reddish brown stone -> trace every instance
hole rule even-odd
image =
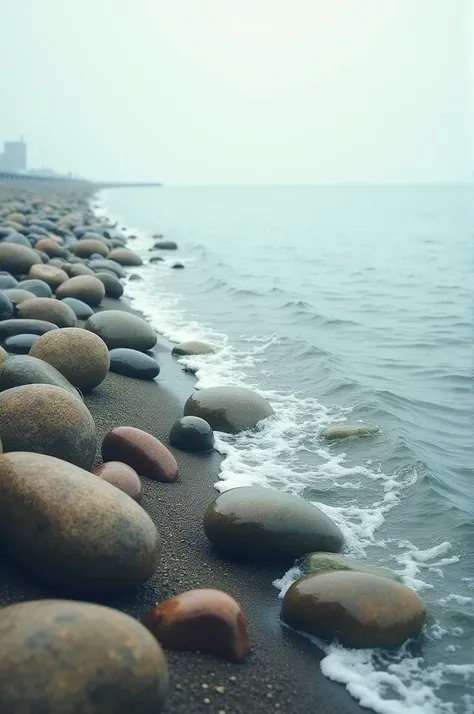
[[[178,467],[176,461],[170,451],[155,437],[137,428],[121,426],[111,430],[105,436],[102,443],[102,455],[104,462],[113,461],[121,461],[132,467],[141,476],[146,476],[155,480],[169,482],[177,480],[178,476]]]
[[[59,245],[57,241],[52,238],[47,237],[41,239],[35,244],[35,248],[44,252],[51,257],[58,257],[63,258],[68,255],[68,251]]]
[[[93,469],[92,473],[118,488],[139,503],[141,503],[142,497],[142,484],[135,470],[126,464],[118,461],[109,461]]]
[[[212,589],[197,589],[185,592],[158,604],[143,620],[143,624],[150,630],[165,649],[190,650],[197,650],[214,654],[235,662],[241,662],[245,657],[249,648],[249,640],[244,616],[240,605],[229,595],[221,591]]]

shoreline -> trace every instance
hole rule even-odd
[[[153,578],[130,594],[100,600],[139,619],[157,602],[189,589],[200,587],[210,587],[230,592],[242,606],[247,622],[251,646],[247,659],[237,666],[211,655],[180,651],[166,651],[170,673],[170,691],[165,711],[172,714],[208,712],[214,714],[266,714],[270,712],[284,712],[290,714],[355,714],[362,710],[342,686],[327,679],[317,665],[324,654],[305,637],[282,625],[279,620],[280,600],[272,581],[283,574],[280,566],[245,565],[229,561],[214,553],[202,527],[202,518],[207,505],[215,496],[221,455],[215,451],[208,454],[192,454],[169,447],[179,464],[180,480],[168,485],[143,478],[143,506],[159,529],[164,545],[161,563]],[[170,343],[159,335],[154,353],[161,367],[160,375],[154,382],[137,380],[109,372],[104,382],[83,397],[95,421],[98,433],[98,447],[94,465],[100,462],[100,445],[103,435],[115,426],[131,425],[151,433],[168,445],[169,430],[174,421],[181,416],[185,400],[194,391],[195,377],[185,372],[171,354]],[[25,600],[58,597],[58,593],[31,580],[2,560],[0,564],[0,605],[4,606]],[[142,315],[126,301],[106,298],[99,309],[117,309]],[[84,194],[85,208],[96,193]]]

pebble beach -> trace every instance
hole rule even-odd
[[[323,677],[314,665],[321,653],[303,633],[354,648],[397,649],[409,640],[415,647],[428,615],[422,599],[388,570],[344,557],[344,537],[327,515],[299,497],[263,487],[235,488],[218,495],[214,488],[222,456],[214,449],[214,433],[250,431],[274,414],[269,402],[251,390],[229,387],[195,390],[195,378],[178,363],[178,356],[212,350],[212,345],[197,343],[175,346],[157,333],[126,299],[126,286],[143,260],[117,227],[97,217],[89,205],[98,188],[86,183],[42,184],[0,184],[0,436],[3,447],[0,470],[0,710],[8,712],[96,713],[209,712],[215,714],[355,712],[361,709],[343,688]],[[376,425],[344,425],[328,429],[326,439],[368,437],[377,431]],[[272,582],[297,561],[305,572],[280,600]],[[171,236],[150,236],[150,262],[175,249]]]

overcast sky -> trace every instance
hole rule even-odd
[[[473,66],[469,59],[469,0],[0,0],[0,140],[26,136],[30,167],[51,166],[60,171],[72,171],[94,179],[155,179],[170,183],[274,183],[293,184],[334,182],[463,182],[469,178],[469,100]]]

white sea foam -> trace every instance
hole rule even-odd
[[[179,363],[196,374],[198,388],[222,385],[247,386],[255,389],[272,403],[276,415],[265,421],[256,432],[233,435],[216,433],[216,448],[224,455],[218,482],[214,485],[218,491],[249,484],[275,487],[289,492],[300,493],[306,487],[322,493],[329,489],[338,491],[337,506],[317,501],[312,501],[339,525],[345,537],[348,553],[356,557],[365,557],[367,548],[377,546],[387,550],[388,546],[377,539],[377,533],[389,512],[400,504],[407,489],[414,485],[419,477],[416,468],[401,470],[390,475],[385,474],[375,462],[349,466],[345,454],[336,453],[325,447],[318,436],[324,426],[346,419],[351,410],[347,408],[328,408],[314,398],[267,389],[253,383],[248,373],[265,360],[265,353],[279,340],[275,334],[262,338],[249,335],[247,349],[238,351],[225,335],[200,322],[190,314],[181,296],[173,292],[172,273],[166,263],[132,269],[145,279],[127,282],[126,294],[151,322],[157,331],[173,342],[197,339],[209,342],[217,348],[214,354],[181,358]],[[474,687],[474,665],[432,664],[402,648],[396,657],[387,660],[376,650],[352,651],[335,644],[328,646],[318,643],[327,652],[320,669],[326,676],[341,683],[360,704],[382,714],[474,714],[473,700],[467,693],[460,710],[442,692],[448,677],[453,681],[462,680]],[[417,590],[430,592],[443,577],[443,569],[459,559],[448,541],[422,551],[408,540],[391,541],[392,566],[406,584]],[[281,597],[301,573],[295,566],[274,583]],[[446,629],[435,622],[427,631],[427,637],[437,640],[447,635],[460,636],[459,628]],[[138,238],[132,246],[146,257],[150,238],[130,229]],[[370,483],[374,497],[372,504],[361,503],[358,494],[363,483]],[[300,455],[309,451],[317,457],[316,464],[309,469]],[[445,600],[464,604],[470,599],[448,596]],[[104,206],[101,213],[108,215]]]

